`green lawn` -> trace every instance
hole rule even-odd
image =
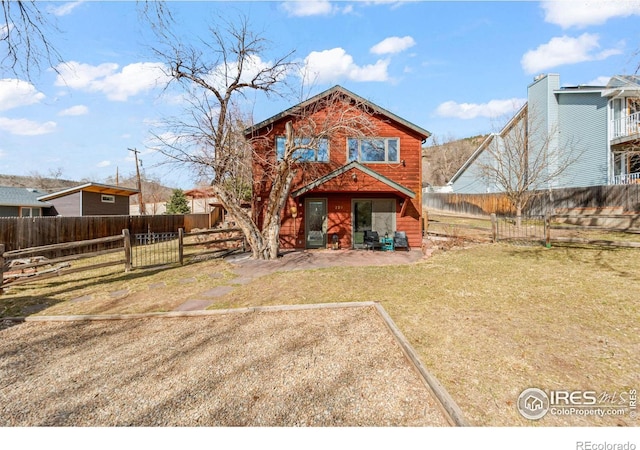
[[[501,426],[522,425],[638,425],[627,415],[616,417],[548,416],[534,423],[519,416],[515,406],[519,393],[526,388],[585,390],[619,393],[640,386],[640,309],[637,302],[640,288],[640,252],[632,249],[609,250],[555,246],[550,249],[499,244],[483,244],[439,253],[417,264],[375,267],[340,267],[303,271],[280,272],[254,279],[251,283],[235,285],[233,291],[218,299],[215,308],[330,302],[379,301],[419,353],[423,362],[456,400],[472,424]],[[206,261],[166,270],[134,271],[125,275],[121,269],[104,269],[89,278],[81,273],[16,287],[0,297],[0,316],[17,315],[27,307],[43,315],[167,311],[213,287],[232,284],[235,276],[228,264],[220,261]],[[129,293],[121,298],[112,294],[125,290]],[[76,301],[84,296],[91,296],[92,301]]]

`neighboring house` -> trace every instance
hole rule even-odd
[[[410,246],[419,248],[421,241],[421,222],[422,144],[430,136],[429,132],[399,117],[339,86],[336,86],[246,130],[245,137],[260,137],[254,142],[269,143],[265,145],[255,144],[253,171],[254,182],[252,210],[258,226],[262,225],[263,210],[269,195],[273,178],[270,174],[278,155],[284,148],[285,123],[296,120],[295,113],[298,109],[321,104],[321,100],[338,94],[346,103],[359,105],[373,113],[371,117],[377,128],[375,136],[362,138],[346,135],[336,136],[316,150],[308,149],[300,152],[302,166],[294,180],[288,202],[283,211],[280,234],[282,248],[323,248],[332,243],[335,234],[341,248],[359,248],[363,246],[364,231],[375,230],[382,236],[398,231],[406,231]],[[321,121],[323,109],[314,112]]]
[[[210,213],[212,209],[219,205],[219,203],[211,187],[201,187],[184,191],[184,194],[190,206],[191,213]]]
[[[15,187],[0,187],[0,217],[32,217],[46,215],[52,204],[38,199],[45,194],[33,188]]]
[[[215,195],[211,187],[201,187],[188,190],[184,192],[190,207],[191,213],[206,213],[210,214],[211,222],[211,226],[214,227],[220,224],[228,222],[232,220],[224,208]]]
[[[45,195],[41,195],[38,199],[51,204],[52,206],[47,215],[75,216],[120,215],[129,215],[129,197],[134,194],[138,194],[138,190],[119,186],[106,185],[95,183],[87,183],[82,185]]]
[[[151,203],[147,201],[144,205],[144,215],[162,215],[166,213],[166,202],[155,202]],[[137,202],[129,204],[129,215],[134,216],[140,215],[140,206]]]
[[[610,79],[602,95],[608,99],[609,138],[608,140],[611,152],[610,184],[627,184],[640,182],[640,76],[615,76]]]
[[[530,128],[527,135],[529,148],[534,148],[536,142],[549,142],[549,153],[573,152],[575,157],[569,167],[546,186],[539,186],[539,189],[583,187],[634,183],[640,180],[640,94],[640,76],[613,76],[607,86],[590,86],[560,87],[559,74],[539,75],[528,88],[527,102],[500,132],[490,135],[449,181],[454,193],[482,193],[499,191],[495,185],[480,175],[479,166],[488,162],[487,147],[499,148],[510,133],[516,132],[526,126]],[[530,126],[534,119],[537,123],[535,127]],[[549,161],[549,167],[553,169],[553,161]]]

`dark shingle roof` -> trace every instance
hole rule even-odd
[[[37,200],[38,198],[45,194],[35,189],[19,187],[0,187],[0,205],[5,206],[39,207],[48,207],[52,206],[50,203]]]

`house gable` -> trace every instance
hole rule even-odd
[[[400,126],[404,127],[421,137],[424,142],[432,133],[414,124],[363,98],[339,85],[337,85],[305,101],[300,103],[253,126],[245,129],[244,134],[247,139],[261,134],[264,130],[274,126],[275,122],[296,117],[302,111],[304,111],[322,100],[330,97],[334,95],[340,95],[344,98],[361,105],[365,109],[370,113],[382,116]]]
[[[357,161],[353,161],[314,181],[291,193],[292,197],[296,198],[308,193],[329,192],[354,192],[352,193],[391,192],[412,199],[416,197],[415,192],[359,163]]]
[[[323,228],[327,234],[336,234],[342,247],[351,247],[361,238],[362,210],[354,211],[365,202],[385,206],[388,217],[385,227],[387,232],[398,230],[406,231],[413,246],[418,247],[422,235],[421,226],[422,143],[430,136],[429,132],[350,92],[339,85],[245,130],[245,136],[253,144],[253,190],[252,209],[255,222],[261,227],[271,191],[278,160],[277,140],[285,135],[286,124],[291,121],[294,127],[308,123],[320,123],[332,117],[358,117],[359,111],[367,115],[372,131],[364,136],[359,133],[350,133],[343,128],[327,135],[320,159],[317,152],[312,159],[293,163],[294,177],[289,196],[281,217],[280,237],[282,246],[290,248],[304,248],[308,241],[307,228],[316,222],[309,221],[307,207],[311,205],[324,205],[327,214],[321,215],[327,223]],[[375,210],[373,225],[378,227],[380,211]]]

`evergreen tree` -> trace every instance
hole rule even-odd
[[[190,213],[190,209],[186,198],[182,189],[174,189],[171,197],[168,203],[167,202],[166,214],[186,214]]]

